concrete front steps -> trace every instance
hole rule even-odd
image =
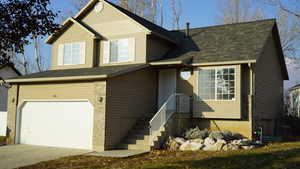
[[[129,132],[127,137],[117,146],[118,149],[133,150],[142,150],[149,151],[158,147],[159,147],[159,140],[160,136],[162,136],[164,132],[163,131],[159,133],[154,137],[152,141],[151,140],[149,126],[149,121],[152,119],[148,117],[143,117],[145,118],[141,118]]]

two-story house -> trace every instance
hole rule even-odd
[[[98,151],[117,148],[140,149],[148,149],[159,146],[160,139],[169,134],[179,134],[187,128],[195,125],[213,130],[228,130],[242,134],[251,139],[255,130],[259,127],[263,127],[264,135],[274,135],[277,118],[283,107],[283,81],[289,79],[281,47],[276,21],[273,19],[242,23],[190,29],[169,31],[146,20],[106,0],[91,0],[77,15],[65,21],[59,31],[49,37],[46,42],[52,45],[52,63],[51,70],[15,78],[8,81],[12,86],[9,91],[8,110],[8,127],[10,131],[8,138],[11,144],[25,144],[87,149]]]

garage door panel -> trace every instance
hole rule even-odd
[[[21,125],[20,144],[26,144],[48,146],[62,147],[71,148],[92,149],[93,123],[93,106],[88,102],[76,102],[72,101],[68,102],[27,102],[23,107],[21,111]]]

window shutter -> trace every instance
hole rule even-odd
[[[136,49],[135,44],[135,38],[129,38],[129,61],[135,61],[135,50],[136,52],[135,47]]]
[[[64,49],[64,45],[63,44],[59,44],[58,49],[58,63],[56,63],[60,66],[63,65],[63,61]]]
[[[86,43],[85,42],[81,42],[80,45],[80,64],[85,64],[86,52],[85,53],[86,49]]]
[[[109,63],[110,55],[110,41],[103,41],[103,63],[105,64]]]

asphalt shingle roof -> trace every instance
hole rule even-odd
[[[93,68],[81,68],[75,69],[55,70],[51,70],[37,73],[27,74],[29,75],[20,76],[12,78],[10,79],[23,79],[46,78],[65,77],[87,76],[100,75],[111,75],[117,73],[123,72],[130,69],[138,68],[143,66],[143,64],[134,64],[130,65],[110,66],[95,67]]]
[[[180,43],[168,52],[163,60],[158,60],[158,62],[171,61],[183,61],[188,59],[194,63],[228,62],[237,61],[257,60],[261,53],[276,23],[275,18],[266,20],[224,25],[190,29],[190,36],[186,38],[185,30],[177,31],[168,31],[168,33],[172,38]],[[108,75],[120,72],[122,72],[135,67],[142,66],[140,63],[135,65],[110,66],[90,68],[58,70],[52,70],[28,75],[15,78],[13,79],[41,78],[50,77],[84,76],[101,75]],[[156,26],[152,25],[154,30]],[[161,28],[162,32],[166,30]],[[130,17],[135,17],[134,15]],[[144,22],[144,20],[139,20]]]
[[[276,22],[276,19],[267,19],[269,20],[264,20],[249,22],[214,26],[199,28],[190,29],[190,37],[187,38],[185,35],[185,30],[177,31],[172,31],[173,38],[175,38],[180,41],[180,45],[176,47],[168,53],[162,61],[170,61],[183,60],[187,58],[193,58],[193,63],[201,63],[218,62],[235,61],[256,60],[259,56]]]

